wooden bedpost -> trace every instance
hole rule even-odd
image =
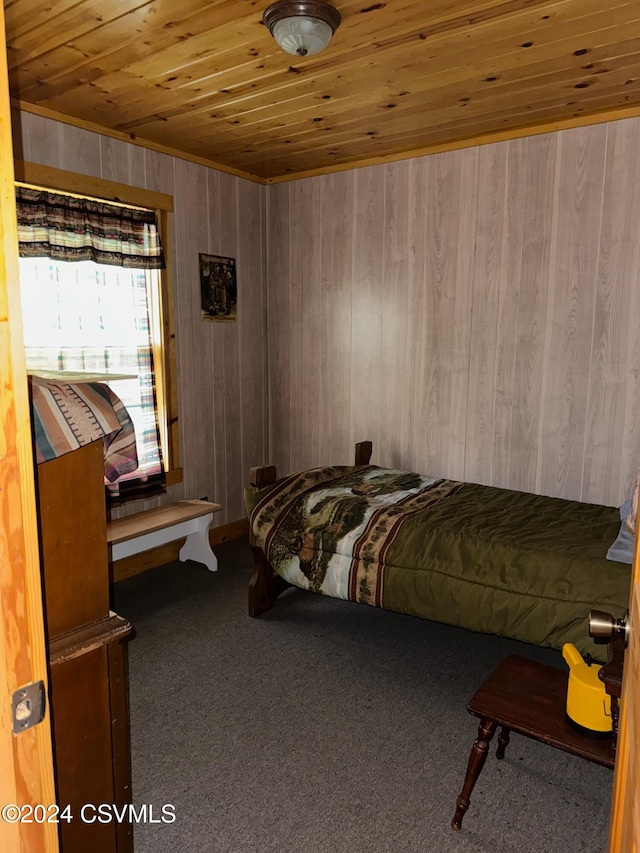
[[[364,441],[355,444],[355,465],[368,465],[372,454],[372,441]]]
[[[275,575],[262,549],[252,544],[252,549],[254,557],[254,571],[249,583],[248,594],[248,612],[250,617],[256,617],[272,607],[275,600],[289,585],[280,577]],[[261,488],[274,484],[277,479],[277,471],[275,466],[259,466],[250,469],[250,483],[252,487]]]
[[[261,548],[253,544],[251,530],[250,540],[254,558],[254,571],[249,584],[248,595],[248,612],[251,617],[256,617],[272,607],[274,602],[283,591],[290,586],[283,578],[275,574],[265,554]],[[277,479],[276,466],[259,466],[250,469],[250,485],[256,488],[262,488],[274,484]],[[372,454],[372,441],[364,441],[356,444],[355,449],[355,465],[368,465]]]
[[[252,546],[254,558],[254,571],[249,583],[248,596],[248,612],[250,617],[256,617],[272,607],[275,601],[281,593],[290,586],[283,578],[275,574],[261,547]]]
[[[257,488],[263,488],[276,482],[277,476],[276,466],[258,466],[250,469],[250,485]]]

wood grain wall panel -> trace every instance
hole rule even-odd
[[[134,184],[144,182],[145,188],[174,196],[175,184],[175,159],[160,153],[148,150],[144,150],[144,156],[141,160],[136,146],[131,146],[130,156],[131,180]],[[170,218],[170,239],[173,248],[171,266],[174,291],[174,312],[177,326],[179,316],[176,304],[176,291],[179,286],[177,272],[178,254],[180,250],[177,235],[176,218],[174,214]],[[113,515],[117,517],[135,511],[152,508],[165,502],[164,498],[160,497],[156,499],[140,502],[125,507]],[[195,496],[185,490],[184,481],[168,488],[167,492],[170,500],[178,500]],[[180,428],[180,465],[185,466],[185,454],[187,446]],[[176,356],[176,368],[179,373],[180,366]],[[179,418],[182,418],[182,408],[179,408]],[[180,387],[178,389],[179,404],[181,396]]]
[[[232,521],[241,508],[241,491],[250,465],[271,462],[284,474],[302,465],[351,461],[354,441],[373,439],[375,462],[573,498],[616,504],[628,497],[640,459],[640,271],[640,248],[635,232],[640,195],[638,162],[640,118],[590,127],[263,187],[215,172],[157,152],[135,148],[31,114],[20,114],[22,153],[36,162],[110,178],[128,173],[132,184],[174,194],[174,279],[184,483],[170,488],[168,498],[208,496],[226,505],[217,522]],[[202,323],[199,312],[198,252],[237,256],[240,312],[237,324]],[[154,504],[134,503],[125,512]]]
[[[615,504],[619,491],[630,496],[634,475],[640,462],[640,447],[631,445],[631,459],[624,451],[625,410],[628,384],[630,392],[634,384],[632,376],[637,361],[626,363],[630,336],[636,339],[640,321],[637,299],[638,276],[629,276],[629,270],[639,270],[640,255],[637,224],[640,220],[640,124],[634,123],[629,128],[615,123],[608,128],[605,168],[606,191],[603,198],[600,234],[600,247],[597,271],[584,456],[582,499],[590,502],[601,490],[601,483],[610,481],[609,501]],[[611,439],[603,447],[602,436],[607,436]]]
[[[422,456],[428,469],[440,476],[464,476],[466,441],[465,437],[468,382],[459,383],[456,377],[468,375],[469,349],[471,341],[470,300],[473,293],[468,276],[471,272],[467,258],[474,244],[475,216],[470,221],[462,215],[463,194],[467,175],[461,167],[466,160],[446,155],[440,158],[427,160],[427,193],[425,258],[426,318],[426,368],[427,382],[422,392],[426,402],[422,430],[426,440]],[[471,187],[475,183],[471,175]]]
[[[209,324],[202,322],[200,316],[199,253],[208,246],[209,236],[208,225],[207,171],[204,167],[178,159],[175,164],[175,181],[182,191],[178,197],[174,197],[174,216],[176,224],[176,290],[175,297],[177,356],[181,405],[181,434],[182,438],[181,459],[184,463],[193,459],[198,460],[198,465],[189,465],[184,474],[184,491],[196,498],[207,494],[207,486],[211,484],[212,466],[212,430],[207,401],[212,389],[212,364],[201,357],[208,349]],[[217,499],[225,506],[226,492]]]
[[[101,177],[101,162],[100,137],[96,138],[96,134],[90,131],[67,124],[61,124],[59,129],[60,143],[59,168],[96,177]]]
[[[211,372],[211,387],[202,402],[203,417],[205,421],[206,436],[205,441],[209,442],[215,465],[213,473],[214,493],[222,495],[219,501],[227,501],[227,484],[226,423],[224,402],[225,397],[224,364],[224,343],[221,324],[201,320],[205,337],[203,344],[203,359]],[[207,206],[209,239],[200,251],[209,254],[226,255],[222,250],[222,218],[231,212],[224,209],[228,201],[223,195],[220,179],[220,173],[209,170],[207,174],[207,189],[208,201]],[[198,497],[211,497],[206,492]]]
[[[313,371],[317,389],[317,401],[314,406],[317,416],[316,464],[321,464],[321,460],[333,452],[331,438],[334,431],[334,414],[338,415],[338,390],[330,387],[327,382],[331,364],[335,364],[337,369],[341,370],[341,365],[336,363],[333,344],[334,320],[333,305],[336,299],[332,270],[334,246],[334,222],[333,218],[337,211],[334,195],[335,186],[333,180],[313,182],[313,193],[317,199],[318,207],[315,218],[317,236],[313,243],[312,262],[317,291],[318,313],[317,318],[312,318],[318,343],[318,367]],[[334,454],[332,458],[340,458]]]
[[[223,504],[224,510],[215,517],[218,525],[243,517],[242,492],[250,466],[267,461],[266,434],[266,389],[263,381],[261,393],[249,400],[245,388],[255,384],[255,373],[266,370],[263,297],[264,227],[264,187],[225,174],[222,186],[219,172],[186,161],[26,113],[19,113],[22,154],[35,162],[122,182],[174,195],[175,212],[172,216],[174,306],[176,326],[181,463],[185,481],[168,488],[166,497],[132,503],[114,514],[126,514],[175,499],[207,497]],[[198,256],[201,252],[241,257],[238,269],[239,300],[243,308],[237,324],[206,323],[201,320]],[[247,198],[247,204],[236,204],[236,198]],[[242,356],[239,343],[242,327]]]
[[[453,336],[452,365],[450,376],[450,394],[451,402],[449,423],[444,427],[447,433],[440,436],[444,449],[441,460],[437,460],[442,475],[462,481],[467,475],[466,462],[466,439],[469,416],[468,401],[470,379],[471,337],[470,333],[473,313],[473,271],[475,260],[475,240],[478,211],[477,202],[480,148],[471,148],[448,158],[454,173],[459,173],[459,193],[457,207],[450,203],[447,219],[446,235],[452,260],[447,275],[449,288],[454,288],[454,308],[449,317]]]
[[[496,359],[498,346],[501,278],[503,267],[504,233],[506,202],[506,166],[508,154],[508,142],[494,146],[484,147],[480,150],[479,165],[475,246],[475,258],[471,285],[473,289],[473,306],[470,330],[470,350],[467,428],[465,470],[467,479],[490,485],[495,484],[495,447],[508,440],[506,436],[498,434],[495,416],[495,402],[499,392]]]
[[[144,168],[140,167],[140,172],[132,171],[133,179],[145,179],[145,188],[173,195],[180,194],[180,186],[176,187],[175,178],[175,171],[176,159],[160,152],[144,150]]]
[[[518,456],[520,452],[519,436],[514,433],[513,416],[515,385],[515,364],[519,335],[518,318],[522,276],[522,255],[525,195],[522,191],[522,175],[526,174],[527,139],[510,141],[506,151],[505,174],[505,202],[503,212],[503,224],[501,261],[498,278],[498,298],[497,335],[494,364],[495,384],[493,407],[493,484],[500,487],[508,487],[511,456]]]
[[[20,111],[20,124],[23,142],[23,151],[30,161],[60,169],[60,139],[63,125],[40,116]]]
[[[290,208],[289,193],[293,184],[288,183],[271,187],[267,196],[267,278],[268,360],[269,440],[270,462],[283,474],[291,472],[290,464],[291,428],[289,402],[292,395],[301,393],[302,388],[292,388],[290,377],[290,253],[291,249],[290,230]]]
[[[313,192],[308,179],[267,188],[267,270],[269,313],[271,455],[285,465],[291,447],[295,445],[297,465],[342,462],[343,422],[325,414],[327,407],[348,417],[348,446],[363,437],[374,440],[374,462],[559,496],[615,504],[628,498],[640,458],[640,345],[636,331],[640,321],[640,243],[633,234],[638,217],[638,119],[623,121],[314,178]],[[293,329],[301,312],[317,315],[326,324],[318,351],[322,408],[320,435],[312,440],[298,413],[287,421],[288,402],[315,391],[317,380],[308,385],[303,371],[289,370],[288,363],[307,358]],[[301,263],[300,236],[320,227],[321,256],[312,256],[323,286],[304,290],[302,307],[291,302],[288,263]],[[325,277],[330,269],[344,310],[331,315],[325,304],[335,298]],[[321,223],[334,218],[333,241],[326,236]],[[350,337],[342,322],[351,311]],[[345,373],[350,379],[348,389],[339,384]]]
[[[223,386],[222,408],[225,424],[224,429],[227,484],[246,482],[246,472],[241,471],[241,432],[238,321],[234,323],[212,323],[219,335],[223,349],[222,365],[217,365],[218,370],[222,367]],[[237,191],[238,179],[226,173],[219,173],[220,189],[220,242],[223,256],[237,258],[238,232],[244,227],[237,202]],[[236,488],[227,490],[228,520],[239,519],[245,514],[241,491]],[[241,271],[244,276],[247,271]]]
[[[10,115],[12,138],[12,151],[15,159],[29,160],[27,149],[28,141],[23,135],[22,128],[22,114],[18,108],[11,108]]]
[[[120,140],[109,137],[100,137],[101,172],[100,177],[105,179],[127,184],[132,184],[132,172],[130,158],[132,153],[137,147]],[[144,180],[144,170],[142,176]]]
[[[264,299],[264,215],[265,187],[254,182],[242,181],[238,183],[238,209],[244,218],[243,227],[238,229],[238,267],[244,281],[250,282],[250,286],[239,292],[238,345],[239,349],[240,403],[239,408],[241,445],[240,456],[240,474],[244,482],[248,482],[248,472],[254,465],[267,464],[266,423],[266,398],[267,390],[266,367],[266,318]]]
[[[407,340],[409,308],[408,279],[409,253],[409,231],[408,224],[409,164],[405,161],[385,165],[384,226],[384,239],[381,334],[381,359],[380,363],[381,395],[379,403],[381,416],[379,430],[379,457],[388,460],[391,467],[395,467],[401,458],[406,458],[410,442],[409,417],[400,379],[409,380],[411,361],[408,347],[398,343]]]
[[[629,290],[628,322],[629,328],[624,366],[622,372],[624,379],[625,401],[624,425],[621,446],[620,494],[625,500],[632,495],[640,465],[640,373],[640,336],[638,332],[640,325],[640,242],[637,237],[636,223],[631,219],[625,225],[624,230],[619,233],[624,234],[624,252],[621,256],[622,264],[617,277],[619,286]],[[640,198],[640,190],[638,170],[636,165],[635,180],[627,182],[626,191],[631,194],[635,205]],[[634,122],[633,128],[635,137],[640,133],[640,122]],[[624,168],[623,164],[614,161],[616,168]],[[638,153],[637,141],[634,146],[636,157]],[[616,133],[620,130],[616,127]]]
[[[539,488],[542,493],[567,495],[579,499],[582,492],[585,433],[593,327],[593,316],[603,198],[606,125],[561,134],[557,162],[550,298],[547,319],[548,345],[545,350],[545,366],[541,420],[539,464]]]
[[[326,417],[330,418],[330,433],[321,435],[320,464],[325,464],[327,459],[336,460],[338,464],[352,464],[354,449],[351,443],[351,381],[350,370],[352,347],[352,290],[353,268],[353,238],[355,201],[353,172],[342,172],[331,175],[333,211],[327,205],[324,216],[332,221],[332,253],[330,261],[326,268],[327,281],[323,293],[327,323],[324,333],[326,360],[322,378],[323,386],[322,406]]]
[[[624,372],[625,384],[625,403],[623,436],[619,451],[621,455],[620,480],[617,503],[629,499],[632,495],[640,467],[640,369],[640,336],[637,331],[640,326],[640,244],[634,237],[634,261],[628,268],[624,286],[630,288],[629,317],[629,331]],[[611,492],[615,491],[612,483]],[[636,192],[640,192],[640,188],[636,188]]]
[[[317,371],[309,370],[309,351],[315,359],[320,357],[317,347],[317,336],[313,335],[312,325],[318,324],[318,317],[309,316],[309,310],[319,311],[315,290],[315,277],[317,272],[313,264],[316,236],[314,232],[315,211],[312,206],[313,190],[318,181],[311,180],[307,182],[295,182],[289,189],[289,291],[288,295],[289,315],[288,346],[289,373],[291,388],[298,391],[289,396],[288,403],[290,426],[289,464],[292,470],[314,465],[318,446],[318,390],[316,382]],[[315,349],[312,349],[311,337],[315,338]]]
[[[331,413],[335,403],[333,392],[327,397],[321,380],[327,369],[327,343],[324,331],[331,321],[327,311],[326,289],[330,275],[333,241],[332,218],[335,210],[332,195],[333,181],[312,179],[310,183],[311,193],[310,201],[312,210],[309,267],[309,288],[307,293],[306,276],[303,271],[301,287],[305,297],[302,324],[304,339],[303,371],[305,376],[305,387],[310,389],[310,406],[316,416],[307,420],[308,436],[305,441],[305,446],[310,443],[315,450],[315,465],[321,464],[322,436],[331,432]]]
[[[425,258],[423,287],[426,295],[423,318],[423,333],[424,337],[422,382],[418,390],[421,400],[420,433],[422,440],[420,456],[425,460],[426,470],[438,473],[444,462],[442,443],[449,422],[448,397],[451,386],[450,379],[451,351],[454,343],[453,324],[455,307],[454,291],[447,287],[446,276],[447,250],[450,236],[456,237],[457,221],[445,222],[452,207],[455,212],[457,202],[454,176],[445,157],[425,161],[425,196],[427,200],[424,223],[425,235]]]
[[[537,488],[538,432],[541,419],[541,400],[545,345],[551,240],[553,225],[553,194],[558,134],[547,134],[527,139],[526,162],[519,176],[519,187],[514,189],[523,199],[523,222],[520,276],[510,284],[519,294],[516,326],[517,334],[514,367],[512,434],[508,481],[509,488],[524,490]]]
[[[381,386],[381,342],[384,253],[384,199],[385,195],[384,168],[366,167],[355,172],[355,212],[352,302],[352,355],[350,368],[351,382],[351,445],[366,438],[374,442],[372,462],[379,461],[380,408],[384,411],[384,396],[386,389]]]
[[[146,155],[154,153],[149,149],[145,149],[137,145],[130,145],[128,148],[128,154],[130,174],[130,181],[143,182],[144,187],[151,189],[148,182],[147,173]],[[101,146],[104,141],[109,137],[101,137]]]

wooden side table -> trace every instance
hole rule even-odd
[[[611,708],[613,735],[612,747],[615,751],[617,742],[619,711],[619,705],[618,701],[621,695],[623,668],[626,644],[625,639],[622,635],[614,635],[607,645],[607,663],[602,666],[598,676],[605,686],[606,693],[611,697]]]
[[[468,808],[472,791],[486,760],[490,743],[497,729],[501,727],[496,753],[497,759],[502,759],[512,731],[613,769],[615,756],[611,738],[590,737],[574,729],[565,718],[568,673],[518,656],[513,655],[506,657],[480,688],[468,704],[468,711],[480,719],[478,736],[471,750],[466,777],[461,793],[456,802],[456,811],[451,825],[453,829],[460,829],[464,815]]]

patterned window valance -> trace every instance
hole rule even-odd
[[[97,263],[137,269],[165,269],[165,263],[154,211],[129,208],[84,198],[79,198],[18,186],[16,192],[19,251],[20,257],[48,257],[56,260],[73,261],[91,260]]]

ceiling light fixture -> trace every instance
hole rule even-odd
[[[310,56],[318,53],[326,48],[341,21],[341,16],[338,10],[320,0],[278,0],[264,11],[262,22],[269,30],[279,46],[288,53],[300,56]]]

